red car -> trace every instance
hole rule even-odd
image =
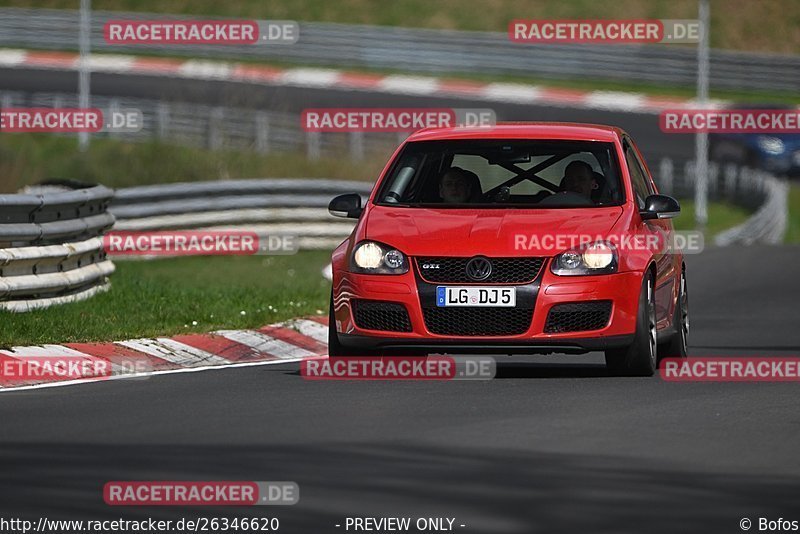
[[[603,350],[610,372],[626,375],[652,375],[662,357],[687,357],[688,303],[684,256],[671,246],[674,230],[670,219],[681,211],[677,200],[659,193],[635,143],[622,129],[607,126],[559,123],[499,124],[491,129],[426,129],[413,134],[398,148],[381,175],[364,207],[358,193],[333,198],[328,209],[335,216],[359,219],[352,233],[332,254],[333,283],[330,312],[329,349],[330,356],[457,354],[579,353]]]

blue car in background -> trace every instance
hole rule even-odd
[[[709,155],[711,160],[721,163],[731,163],[765,170],[778,175],[800,176],[800,134],[780,133],[771,134],[757,133],[717,133],[709,135]],[[785,109],[787,106],[742,104],[733,106],[733,109]]]

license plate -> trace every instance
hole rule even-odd
[[[437,286],[437,306],[442,307],[456,306],[465,307],[514,307],[516,304],[516,288],[502,287],[481,287],[471,286],[463,287]]]

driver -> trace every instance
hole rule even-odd
[[[593,190],[597,189],[599,186],[594,176],[594,172],[591,166],[587,163],[583,161],[573,161],[566,166],[564,176],[561,183],[563,191],[566,191],[580,194],[590,199]]]
[[[444,203],[466,203],[472,198],[473,190],[473,183],[469,172],[459,167],[451,167],[441,175],[439,186],[439,194]]]

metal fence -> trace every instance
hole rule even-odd
[[[114,271],[114,264],[105,256],[101,234],[113,225],[115,219],[107,210],[114,191],[101,185],[71,191],[8,195],[0,196],[0,310],[23,311],[84,299],[109,288],[108,276]]]
[[[107,111],[130,108],[139,109],[143,115],[143,128],[137,132],[96,133],[92,136],[107,136],[126,141],[138,141],[160,140],[183,145],[213,149],[234,149],[254,151],[263,154],[271,152],[303,152],[308,159],[317,159],[323,156],[340,157],[345,155],[356,162],[377,154],[386,159],[408,133],[366,133],[362,132],[334,133],[307,132],[302,129],[300,115],[274,111],[255,111],[251,109],[160,101],[145,99],[92,96],[92,106]],[[74,94],[52,93],[32,93],[8,91],[0,93],[0,108],[21,107],[78,107],[78,96]]]
[[[222,57],[291,62],[300,64],[392,69],[413,73],[471,73],[528,76],[539,79],[585,79],[677,85],[694,85],[697,66],[695,47],[669,45],[532,45],[511,43],[505,33],[452,31],[321,23],[300,23],[300,40],[293,45],[216,46],[175,45],[123,46],[106,44],[103,38],[103,26],[108,19],[159,19],[180,20],[188,17],[173,15],[95,11],[92,16],[92,48],[97,51],[114,52],[150,52],[201,57]],[[795,91],[800,85],[800,57],[796,56],[713,50],[710,59],[712,88],[775,90]],[[0,46],[58,49],[77,49],[78,11],[64,10],[0,8]]]

